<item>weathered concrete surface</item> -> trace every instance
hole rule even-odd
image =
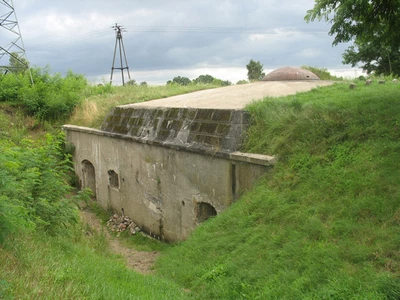
[[[331,85],[335,82],[331,81],[314,80],[312,81],[264,81],[240,85],[236,85],[214,89],[195,92],[147,102],[126,105],[126,107],[172,107],[222,109],[242,109],[248,104],[255,100],[259,100],[267,96],[273,97],[291,95],[300,92],[305,92],[317,87]]]
[[[146,108],[129,106],[117,106],[107,115],[100,130],[112,133],[116,133],[142,139],[148,141],[152,141],[164,144],[172,144],[201,149],[210,149],[231,151],[235,151],[239,149],[242,143],[242,134],[247,128],[250,121],[250,117],[248,113],[242,110],[214,109],[183,108],[159,107],[155,108],[151,107]]]
[[[63,127],[67,132],[67,141],[74,144],[76,148],[74,156],[75,170],[82,182],[82,186],[94,189],[98,203],[105,208],[111,208],[119,212],[123,209],[125,214],[133,219],[135,223],[149,233],[164,240],[170,241],[185,240],[199,223],[208,217],[220,213],[232,204],[243,192],[251,188],[255,181],[271,167],[275,158],[263,155],[247,154],[238,152],[230,153],[217,153],[209,155],[174,148],[167,145],[149,144],[145,141],[141,142],[130,137],[82,127],[67,125]],[[93,167],[88,171],[88,163]]]

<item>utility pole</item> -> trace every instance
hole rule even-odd
[[[124,46],[123,41],[122,33],[124,30],[124,28],[116,23],[116,25],[112,27],[116,32],[116,40],[115,44],[113,60],[112,64],[111,73],[110,84],[112,84],[113,74],[115,69],[120,70],[121,70],[122,78],[122,84],[125,85],[124,76],[124,71],[126,68],[129,80],[131,79],[130,76],[128,64],[127,60]],[[120,67],[114,67],[115,65],[115,60],[117,52],[117,45],[119,49],[118,54],[119,52],[119,55]],[[124,59],[125,67],[123,64],[123,57]]]
[[[19,71],[21,69],[27,69],[29,73],[31,82],[33,85],[33,80],[31,72],[29,66],[29,62],[27,58],[25,49],[17,18],[12,0],[0,0],[0,31],[5,33],[0,34],[6,40],[12,40],[8,45],[0,45],[0,69],[6,73],[15,71]],[[17,62],[17,66],[10,66],[10,60],[11,58]],[[2,64],[5,59],[9,60],[8,64],[2,65]],[[2,39],[2,43],[6,43]],[[5,12],[4,15],[1,11]]]

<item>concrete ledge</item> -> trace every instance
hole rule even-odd
[[[163,147],[180,151],[184,151],[228,159],[234,161],[251,163],[252,164],[266,166],[271,166],[275,164],[276,160],[275,156],[270,156],[258,154],[244,153],[238,151],[232,152],[205,147],[201,147],[197,144],[178,144],[167,142],[161,142],[153,140],[147,140],[145,139],[127,135],[109,132],[91,128],[73,125],[63,125],[62,130],[69,131],[82,132],[102,136],[110,137],[124,140],[128,140],[137,143],[145,144]]]

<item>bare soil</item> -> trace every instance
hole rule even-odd
[[[98,217],[93,213],[85,209],[81,211],[81,215],[82,221],[88,225],[92,230],[98,233],[104,233],[109,242],[111,250],[116,254],[121,255],[126,261],[127,267],[137,272],[144,274],[149,274],[153,272],[152,268],[157,257],[158,257],[159,253],[155,251],[149,252],[136,250],[125,245],[116,237],[112,236],[106,227],[107,226],[102,225]]]

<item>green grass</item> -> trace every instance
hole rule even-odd
[[[199,227],[187,241],[168,250],[158,262],[159,274],[173,279],[184,287],[191,290],[196,299],[400,299],[400,162],[399,158],[400,144],[400,85],[391,84],[366,86],[360,81],[356,89],[350,90],[347,84],[339,84],[284,98],[267,98],[248,107],[254,121],[249,131],[245,151],[276,155],[279,159],[275,168],[259,182],[256,188],[245,195],[228,210]]]
[[[22,235],[8,241],[7,246],[0,249],[0,299],[152,299],[186,299],[186,293],[170,280],[159,278],[152,275],[142,275],[126,268],[121,257],[114,255],[109,251],[107,241],[103,235],[90,232],[83,227],[72,233],[67,231],[56,237],[43,234],[36,234],[32,236]]]

